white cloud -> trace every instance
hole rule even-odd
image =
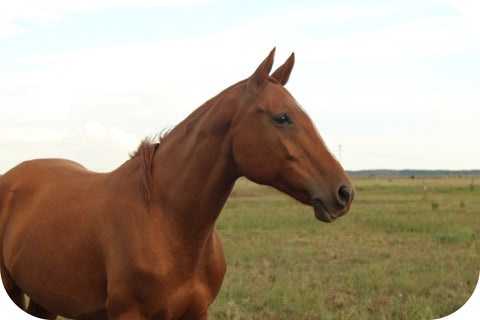
[[[121,129],[110,127],[106,127],[100,124],[92,122],[88,122],[83,125],[88,138],[89,137],[92,138],[98,142],[106,142],[115,143],[119,145],[123,148],[128,148],[128,150],[132,150],[139,144],[139,139],[133,134],[125,131]]]
[[[139,139],[133,134],[127,132],[121,129],[115,128],[110,128],[109,131],[109,135],[111,136],[111,140],[115,142],[120,144],[125,147],[129,150],[133,150],[139,143]]]
[[[432,55],[446,53],[463,52],[473,50],[480,50],[480,35],[473,32],[471,26],[461,19],[455,18],[428,18],[375,30],[357,33],[341,37],[325,38],[309,38],[301,40],[295,47],[299,48],[304,52],[308,54],[310,59],[392,59]]]
[[[96,123],[88,122],[83,125],[88,136],[98,139],[105,139],[107,135],[107,129],[104,127]]]
[[[274,14],[269,18],[276,21],[275,27],[283,27],[279,21],[284,21],[283,26],[286,29],[298,26],[309,25],[319,26],[344,22],[361,21],[386,18],[404,7],[402,2],[389,2],[383,3],[372,3],[368,6],[353,2],[343,3],[340,2],[328,4],[327,3],[305,9],[296,9],[292,7],[292,9]],[[252,24],[261,24],[264,19],[259,19]],[[270,23],[270,20],[265,23]]]
[[[1,142],[27,142],[31,143],[42,142],[60,142],[69,135],[67,133],[66,131],[58,128],[34,127],[1,126],[0,131]]]
[[[48,1],[26,0],[17,0],[15,1],[5,1],[0,4],[0,46],[3,38],[16,36],[26,31],[19,25],[18,19],[22,19],[27,20],[45,28],[58,27],[59,23],[63,20],[65,13],[72,12],[81,12],[103,10],[110,8],[116,8],[125,6],[148,7],[180,6],[210,3],[213,0],[84,0],[80,1],[74,0],[52,0]]]
[[[474,28],[476,32],[480,31],[480,3],[475,0],[437,0],[447,4],[456,9],[463,15],[464,15],[469,22]]]

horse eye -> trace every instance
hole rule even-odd
[[[273,118],[276,123],[281,124],[287,124],[285,123],[291,124],[292,122],[291,118],[285,113],[278,113],[280,114],[276,114]]]

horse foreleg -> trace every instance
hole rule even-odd
[[[30,314],[36,317],[44,319],[51,319],[53,320],[57,318],[57,315],[50,312],[45,309],[31,299],[30,299],[27,311]]]

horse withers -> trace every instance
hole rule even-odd
[[[294,62],[294,54],[270,76],[274,55],[274,49],[250,77],[226,89],[202,105],[157,142],[144,140],[132,157],[117,169],[109,173],[95,173],[72,161],[57,159],[45,159],[23,162],[0,177],[0,264],[2,280],[7,293],[18,306],[34,316],[53,319],[58,315],[78,319],[207,319],[207,310],[220,289],[226,269],[224,254],[215,223],[237,178],[243,176],[255,182],[272,186],[305,204],[312,206],[316,219],[330,223],[349,211],[354,195],[354,187],[339,163],[329,152],[310,119],[284,86],[288,81]],[[26,309],[25,294],[31,299]]]

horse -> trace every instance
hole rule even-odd
[[[275,47],[250,77],[231,86],[206,102],[158,140],[145,139],[127,161],[110,173],[95,173],[73,161],[58,159],[40,159],[23,162],[4,174],[0,180],[0,262],[2,281],[7,293],[16,305],[32,315],[47,319],[55,319],[57,315],[77,319],[207,319],[209,307],[219,292],[226,270],[224,254],[215,223],[237,179],[241,176],[259,184],[272,186],[313,209],[315,217],[324,222],[331,222],[348,212],[354,197],[354,186],[340,164],[328,150],[310,118],[285,88],[294,64],[294,53],[271,75]],[[31,298],[26,308],[25,295]]]

